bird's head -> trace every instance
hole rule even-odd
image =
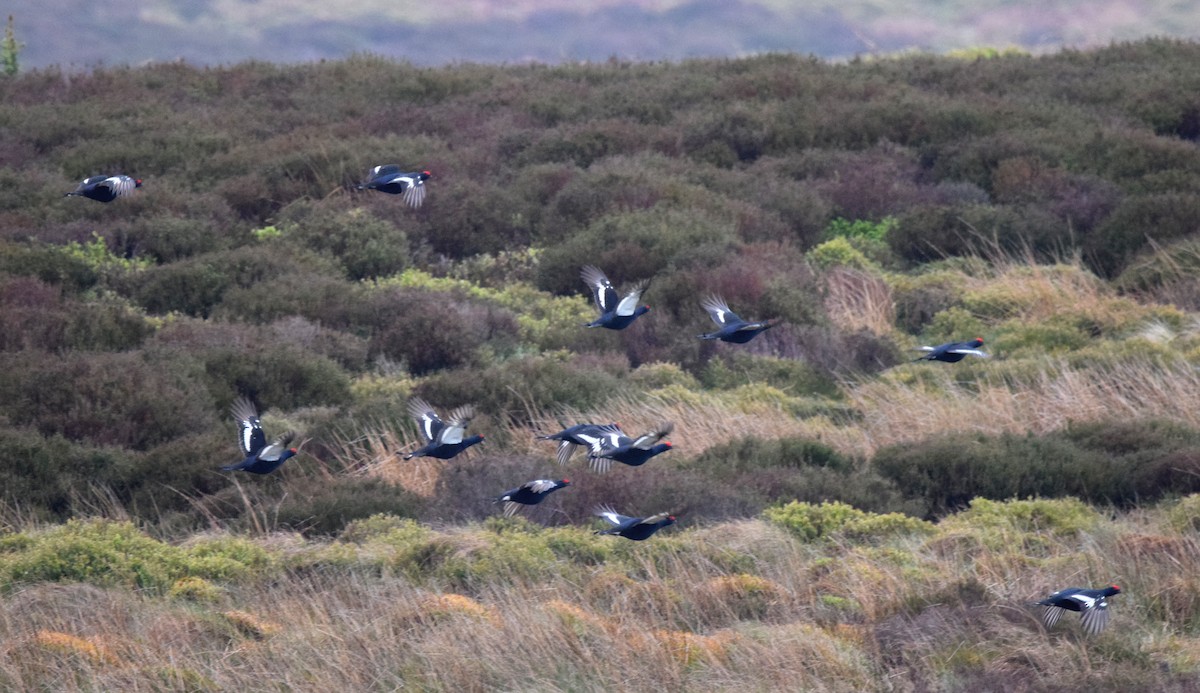
[[[569,479],[562,479],[560,483],[560,486],[567,486],[571,484],[571,483]]]
[[[667,449],[671,449],[673,446],[671,442],[667,441],[666,440],[663,444],[665,445]]]
[[[973,341],[974,342],[976,346],[980,346],[984,344],[984,340],[980,337],[976,337]]]
[[[1110,590],[1111,590],[1113,594],[1116,594],[1121,592],[1121,588],[1117,585],[1114,584],[1110,585]]]
[[[138,188],[142,187],[143,182],[142,179],[135,179],[135,187]]]

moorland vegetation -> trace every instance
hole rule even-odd
[[[295,67],[252,62],[211,69],[172,63],[74,73],[49,68],[0,79],[0,586],[0,682],[16,688],[222,690],[268,679],[298,689],[795,689],[1192,690],[1200,678],[1200,509],[1200,245],[1200,44],[1147,40],[1096,51],[967,59],[921,55],[833,64],[793,55],[685,62],[420,68],[368,55]],[[536,435],[582,420],[621,421],[629,431],[675,421],[671,453],[602,476],[571,468],[572,486],[513,520],[484,500],[529,479],[565,474]],[[269,431],[299,430],[300,454],[271,476],[246,479],[217,469],[238,457],[229,407],[242,394],[257,402]],[[474,403],[485,442],[453,461],[398,459],[418,442],[405,402],[416,395],[443,409]],[[1028,604],[1056,588],[1121,581],[1112,627],[1089,640],[1070,622],[1046,634]],[[650,278],[649,313],[619,334],[581,327],[595,317],[578,271],[594,263],[619,285]],[[602,502],[626,512],[676,511],[680,523],[639,544],[592,536],[588,512]],[[713,328],[699,302],[716,292],[741,314],[783,322],[744,346],[696,339]],[[381,162],[432,171],[421,208],[353,186]],[[112,171],[145,179],[137,194],[106,204],[62,196],[84,177]],[[994,358],[914,365],[915,347],[978,336]]]

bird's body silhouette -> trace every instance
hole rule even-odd
[[[465,437],[466,429],[474,415],[474,407],[470,405],[458,407],[444,421],[427,402],[419,398],[413,398],[408,405],[409,412],[417,423],[427,443],[422,447],[403,456],[405,460],[425,456],[441,459],[451,459],[467,448],[483,441],[484,437],[480,435]]]
[[[276,438],[268,444],[255,406],[247,397],[241,397],[231,406],[231,411],[239,426],[239,444],[243,457],[243,461],[221,467],[222,471],[244,471],[259,474],[266,474],[272,472],[297,453],[297,449],[289,447],[295,436],[294,432],[289,431]]]
[[[402,171],[399,165],[390,164],[377,166],[371,169],[368,180],[358,185],[358,189],[376,190],[385,193],[402,195],[405,202],[411,208],[418,208],[422,205],[426,192],[425,181],[431,177],[431,173],[427,170],[421,171]]]
[[[602,327],[615,330],[624,329],[640,316],[649,311],[649,306],[640,305],[641,297],[649,285],[649,280],[643,280],[635,284],[623,297],[619,297],[615,288],[603,272],[594,266],[588,265],[581,269],[581,278],[592,290],[594,301],[601,315],[585,327]]]
[[[102,175],[94,176],[84,179],[74,191],[66,193],[65,196],[79,196],[105,203],[130,194],[136,189],[142,187],[142,180],[119,174],[117,175]]]
[[[633,438],[625,434],[617,427],[604,427],[599,430],[600,435],[591,442],[588,456],[593,470],[602,473],[609,470],[613,461],[632,466],[640,466],[655,456],[673,448],[670,442],[658,442],[673,431],[674,424],[670,422],[663,422],[653,430],[637,438]]]
[[[753,322],[746,321],[730,310],[726,302],[721,297],[713,295],[702,301],[702,306],[719,329],[713,332],[697,336],[703,340],[719,340],[730,343],[747,343],[755,337],[770,328],[778,324],[778,319],[772,320]]]
[[[1043,620],[1046,627],[1050,628],[1056,625],[1066,610],[1081,612],[1081,625],[1088,634],[1095,635],[1101,632],[1108,625],[1109,617],[1107,598],[1121,592],[1120,587],[1115,585],[1100,589],[1094,589],[1073,587],[1058,591],[1037,603],[1044,607]]]
[[[920,361],[924,360],[954,363],[961,361],[968,355],[986,358],[990,355],[978,349],[985,341],[978,337],[971,341],[947,343],[936,346],[922,346],[917,349],[928,352],[913,361]]]
[[[674,523],[677,519],[672,515],[666,512],[643,518],[626,516],[616,513],[611,507],[602,506],[595,509],[594,514],[602,518],[613,525],[610,529],[596,531],[600,535],[618,535],[634,541],[641,541],[647,539],[660,529]]]
[[[590,449],[593,443],[601,437],[608,428],[619,428],[619,424],[613,423],[605,425],[585,423],[572,426],[551,434],[537,436],[538,440],[554,440],[559,442],[556,452],[556,460],[561,465],[567,464],[578,446],[583,446]]]
[[[504,516],[513,516],[522,506],[535,505],[539,504],[551,493],[570,484],[569,479],[556,480],[541,479],[530,481],[493,499],[493,503],[504,503]]]

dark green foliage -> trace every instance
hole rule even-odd
[[[63,520],[75,513],[86,514],[96,506],[89,507],[89,501],[94,501],[93,490],[103,491],[111,481],[128,477],[133,472],[135,456],[118,448],[76,444],[59,436],[45,437],[31,430],[0,428],[0,496],[4,503],[40,520]]]
[[[1151,241],[1162,244],[1195,234],[1200,230],[1200,194],[1165,193],[1154,195],[1131,196],[1124,201],[1087,241],[1085,248],[1100,270],[1107,276],[1114,276],[1120,272],[1134,255]]]
[[[383,513],[399,517],[414,518],[420,516],[424,503],[422,499],[394,485],[378,479],[347,477],[331,479],[310,477],[288,483],[287,494],[274,505],[274,520],[281,526],[309,534],[336,535],[351,521]]]
[[[151,268],[133,275],[125,281],[129,293],[135,301],[153,313],[179,312],[198,317],[208,317],[230,289],[238,288],[270,293],[281,291],[272,283],[293,274],[298,274],[307,279],[315,275],[341,274],[330,261],[305,252],[295,251],[270,243],[261,245],[206,254],[178,262]]]
[[[373,356],[380,356],[405,364],[413,374],[424,374],[437,370],[465,365],[481,356],[480,349],[486,345],[494,354],[502,355],[513,350],[517,329],[512,313],[496,306],[441,293],[416,290],[396,289],[375,292],[364,300],[359,317],[370,330],[370,351]]]
[[[443,403],[447,406],[471,402],[492,416],[507,417],[523,420],[538,413],[563,408],[585,410],[598,406],[611,397],[629,393],[628,385],[622,378],[629,368],[620,360],[582,355],[567,360],[538,357],[522,357],[480,369],[462,369],[444,372],[424,380],[417,392],[433,403]]]
[[[872,461],[873,468],[896,485],[905,496],[924,500],[926,514],[936,516],[963,508],[974,496],[1004,501],[1009,498],[1074,496],[1090,502],[1127,506],[1173,494],[1192,493],[1200,489],[1200,432],[1165,422],[1137,421],[1080,425],[1042,436],[1007,435],[996,438],[962,433],[879,451]]]
[[[277,223],[284,243],[294,243],[320,254],[334,257],[344,266],[346,276],[352,280],[385,276],[400,272],[407,267],[410,257],[407,237],[404,231],[393,223],[379,218],[362,208],[348,208],[338,205],[313,203],[302,199],[281,210]]]
[[[208,391],[201,383],[198,370],[193,363],[164,355],[153,355],[134,352],[93,354],[82,352],[70,352],[62,356],[51,356],[34,351],[0,355],[0,411],[11,424],[34,427],[45,435],[61,435],[69,439],[143,450],[196,430],[209,428],[213,422]]]

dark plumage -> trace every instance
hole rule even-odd
[[[524,505],[536,505],[540,503],[551,493],[570,484],[568,479],[554,480],[541,479],[528,482],[517,488],[508,491],[492,500],[496,503],[504,503],[504,516],[512,516]]]
[[[936,346],[922,346],[917,349],[928,352],[913,361],[927,360],[954,363],[963,360],[967,354],[987,358],[988,354],[977,349],[985,343],[983,339],[978,337],[973,340],[964,342],[947,343]]]
[[[663,422],[655,429],[635,439],[625,435],[617,426],[600,428],[599,435],[590,443],[589,458],[593,470],[603,473],[610,469],[612,460],[631,466],[639,466],[655,456],[673,448],[670,442],[658,442],[672,431],[674,426],[672,422]]]
[[[1043,622],[1047,628],[1053,627],[1060,619],[1065,610],[1081,612],[1081,623],[1087,634],[1094,635],[1099,633],[1107,626],[1109,619],[1107,598],[1121,592],[1119,586],[1113,585],[1102,589],[1070,588],[1058,591],[1037,603],[1044,607]]]
[[[80,196],[106,203],[131,193],[142,186],[142,180],[132,178],[126,175],[109,175],[92,176],[83,180],[74,191],[67,193],[63,196]]]
[[[276,438],[268,446],[255,406],[247,397],[241,397],[231,406],[231,411],[240,428],[238,442],[244,458],[241,462],[221,467],[222,471],[232,471],[239,470],[259,474],[266,474],[273,471],[298,452],[289,446],[295,436],[294,432],[289,431]]]
[[[602,435],[604,431],[610,428],[619,428],[618,424],[614,423],[603,425],[585,423],[575,425],[551,434],[537,436],[538,440],[555,440],[559,442],[556,452],[556,459],[559,464],[564,465],[568,463],[577,446],[591,447],[592,443]]]
[[[718,296],[707,297],[701,304],[715,324],[720,328],[716,331],[698,336],[702,340],[709,340],[718,339],[722,341],[739,344],[748,342],[761,333],[778,324],[779,320],[775,319],[756,322],[749,322],[741,318],[730,310],[726,302]]]
[[[464,439],[466,429],[474,413],[474,406],[468,405],[459,407],[452,411],[447,420],[443,421],[426,401],[415,397],[409,403],[408,408],[410,413],[416,421],[424,437],[427,441],[426,445],[404,456],[405,460],[423,456],[434,457],[440,459],[450,459],[469,447],[483,441],[484,437],[479,435]]]
[[[665,512],[644,518],[624,516],[617,513],[610,507],[602,506],[595,509],[594,514],[611,523],[615,527],[595,532],[600,535],[618,535],[634,541],[641,541],[648,538],[661,528],[674,523],[677,518]]]
[[[358,185],[358,189],[369,189],[391,194],[401,194],[406,204],[412,208],[419,208],[422,204],[425,197],[425,181],[432,177],[428,170],[407,172],[401,170],[400,166],[392,164],[377,166],[372,169],[367,181]]]
[[[634,285],[624,296],[618,299],[617,291],[602,271],[594,266],[588,265],[581,269],[581,279],[592,289],[594,301],[600,312],[600,316],[585,327],[601,327],[617,330],[624,329],[641,315],[649,311],[649,306],[639,305],[642,295],[649,285],[649,280],[643,280]]]

